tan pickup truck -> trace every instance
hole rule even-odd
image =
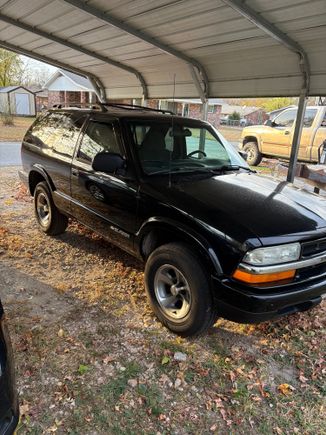
[[[285,159],[289,159],[290,155],[297,108],[287,108],[274,118],[273,121],[269,120],[263,125],[246,127],[242,130],[240,148],[247,153],[247,160],[250,165],[258,165],[264,156],[270,156]],[[306,108],[298,157],[299,161],[314,162],[319,162],[319,155],[322,151],[323,144],[326,139],[326,106],[310,106]]]

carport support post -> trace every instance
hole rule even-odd
[[[202,119],[205,121],[207,121],[208,115],[208,101],[209,100],[205,99],[202,104]],[[200,134],[199,149],[202,151],[204,151],[205,145],[205,139],[206,133],[205,129],[201,129]]]
[[[287,182],[293,183],[295,175],[299,149],[302,131],[303,123],[307,102],[307,94],[303,91],[300,96],[299,101],[297,115],[296,117],[295,128],[293,136],[291,151],[289,166],[287,177]]]
[[[207,121],[208,117],[208,101],[206,98],[204,102],[203,101],[202,114],[202,119],[205,121]]]

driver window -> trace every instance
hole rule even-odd
[[[296,110],[289,110],[287,111],[282,113],[277,117],[274,119],[273,123],[274,127],[284,127],[282,128],[288,127],[292,127],[296,117]]]
[[[94,121],[90,121],[84,134],[80,148],[78,153],[77,158],[86,162],[90,164],[97,153],[101,152],[108,152],[121,154],[121,150],[115,132],[113,125],[108,123],[103,123]]]

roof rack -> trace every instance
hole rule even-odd
[[[111,103],[108,102],[104,103],[97,103],[101,106],[105,107],[109,107],[124,108],[128,110],[134,110],[139,109],[147,111],[157,112],[165,114],[169,114],[174,115],[176,114],[172,111],[163,109],[156,109],[144,106],[131,104],[123,103]]]
[[[58,104],[54,104],[51,109],[63,109],[67,108],[72,109],[88,109],[106,111],[97,103],[72,103],[69,105],[65,106],[64,104],[60,103]]]
[[[118,108],[129,110],[135,110],[140,109],[146,111],[157,112],[167,114],[176,115],[173,111],[162,109],[156,109],[144,106],[139,105],[135,105],[124,103],[111,103],[108,102],[104,103],[72,103],[68,106],[64,106],[63,104],[54,104],[51,109],[62,109],[67,108],[71,109],[76,108],[80,109],[81,108],[95,110],[99,110],[103,112],[107,112],[109,107]]]

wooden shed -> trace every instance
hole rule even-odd
[[[33,92],[22,86],[9,86],[0,88],[0,113],[9,113],[13,115],[28,116],[36,116],[36,104],[35,95]]]

